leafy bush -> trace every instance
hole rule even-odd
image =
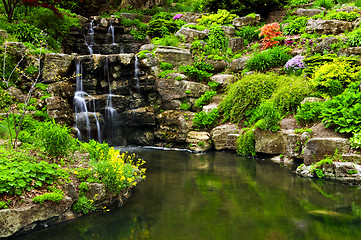
[[[194,24],[188,24],[183,26],[184,27],[185,27],[193,29],[200,31],[202,31],[208,28],[202,25],[196,24],[198,25]]]
[[[247,25],[242,27],[238,30],[236,30],[236,35],[240,37],[241,37],[249,42],[253,42],[254,41],[259,40],[259,34],[260,32],[259,27],[255,26],[253,26]]]
[[[172,70],[173,69],[173,65],[171,63],[161,62],[160,65],[161,70],[165,71],[166,70]]]
[[[177,37],[173,34],[169,34],[171,35],[167,35],[161,38],[157,37],[153,38],[151,42],[155,45],[168,46],[172,46],[177,47],[180,41],[178,37]]]
[[[298,123],[303,124],[315,123],[315,122],[319,121],[320,116],[321,114],[323,103],[324,102],[307,102],[305,103],[300,105],[297,110],[297,114],[295,115],[295,119],[296,119]]]
[[[325,176],[322,169],[322,165],[325,164],[332,164],[333,162],[332,158],[331,158],[327,156],[326,158],[321,160],[318,162],[311,165],[310,171],[311,173],[315,173],[316,174],[318,178],[322,178],[325,177]]]
[[[217,92],[213,90],[209,91],[207,91],[199,98],[195,101],[195,105],[197,108],[201,108],[205,105],[211,102],[213,97],[214,96],[218,93]]]
[[[333,0],[316,0],[313,2],[314,6],[315,6],[326,9],[328,10],[332,8],[335,4]]]
[[[262,42],[263,44],[262,49],[266,49],[276,45],[280,43],[276,39],[276,37],[279,37],[282,33],[280,30],[280,25],[276,22],[273,23],[267,24],[260,28],[260,32],[259,36],[262,37],[263,35]]]
[[[215,125],[219,117],[219,112],[217,108],[216,108],[211,111],[212,112],[206,113],[202,111],[198,113],[196,113],[193,119],[193,125],[198,128],[202,128],[201,129],[210,127]]]
[[[88,142],[89,143],[84,142],[83,141],[82,146],[89,154],[89,158],[90,160],[95,162],[100,161],[105,161],[107,158],[109,150],[109,145],[106,143],[100,143],[93,139]]]
[[[161,72],[158,74],[159,79],[160,78],[166,78],[167,76],[168,75],[172,73],[178,72],[175,70],[166,70]]]
[[[189,65],[183,66],[185,65],[180,66],[179,70],[190,78],[199,81],[203,81],[207,79],[212,76],[212,73],[209,72],[214,70],[214,67],[210,64],[208,64],[202,61],[197,61],[192,64],[193,65]]]
[[[214,25],[212,24],[221,25],[226,25],[231,24],[234,18],[239,17],[235,14],[232,14],[226,10],[224,9],[218,9],[217,13],[215,14],[202,15],[202,16],[198,21],[200,25],[209,26]]]
[[[216,49],[221,49],[225,50],[227,48],[226,43],[226,37],[224,32],[222,28],[218,25],[212,25],[210,28],[209,34],[208,37],[208,43],[209,47]]]
[[[141,51],[137,54],[139,59],[143,59],[147,58],[147,53],[152,53],[148,50],[144,50],[142,51]]]
[[[252,156],[256,155],[255,146],[255,132],[254,134],[255,129],[251,127],[252,128],[243,128],[236,142],[236,151],[238,155],[245,156],[252,155]]]
[[[46,201],[56,202],[58,203],[64,198],[64,194],[61,192],[53,192],[49,193],[45,193],[41,195],[39,195],[33,198],[32,201],[35,203],[37,203],[41,204],[45,202]]]
[[[324,102],[323,108],[321,113],[322,121],[326,127],[335,126],[335,131],[342,133],[356,133],[361,132],[361,93],[358,88],[359,83],[353,83],[351,87],[341,94],[335,97],[331,100]]]
[[[94,201],[89,199],[85,196],[80,196],[82,197],[79,197],[77,202],[73,204],[72,209],[76,212],[86,214],[90,212],[95,210],[96,208],[94,206]]]
[[[297,18],[289,22],[290,23],[283,28],[283,33],[287,35],[293,35],[298,34],[304,31],[302,30],[307,26],[308,18],[304,16],[300,16],[302,17],[297,17]]]
[[[348,62],[344,60],[340,59],[336,59],[332,62],[326,63],[318,68],[314,73],[311,79],[311,83],[319,92],[325,96],[329,96],[333,97],[343,92],[345,87],[350,83],[355,81],[359,79],[359,67],[355,67]]]
[[[329,12],[324,18],[324,19],[331,20],[333,19],[347,21],[353,21],[360,17],[360,14],[357,12],[351,11],[353,12],[347,13],[349,12],[339,11],[341,12],[331,11],[333,12]]]
[[[358,28],[348,34],[347,37],[348,37],[347,42],[351,47],[361,46],[361,28]]]
[[[6,202],[2,201],[0,201],[0,210],[3,209],[8,209],[8,206]]]
[[[298,6],[302,5],[310,3],[309,2],[309,0],[291,0],[290,2],[290,6]]]
[[[248,61],[246,65],[249,70],[260,71],[265,71],[271,68],[282,66],[291,58],[291,56],[288,52],[288,49],[286,49],[282,47],[273,47],[275,48],[265,50],[258,53],[255,53]]]
[[[186,101],[183,101],[180,105],[180,109],[186,111],[188,111],[191,107],[189,103],[185,100]]]
[[[250,118],[249,123],[251,124],[255,124],[254,126],[263,130],[268,130],[272,132],[275,132],[280,129],[280,126],[281,116],[279,111],[275,105],[272,101],[266,101],[262,103],[253,111],[253,113]]]
[[[354,133],[352,137],[350,138],[350,142],[351,148],[356,149],[360,149],[361,147],[361,133]]]
[[[153,19],[155,20],[151,20],[148,25],[148,29],[147,33],[150,37],[154,38],[155,37],[163,37],[172,33],[174,33],[179,30],[181,26],[179,25],[182,25],[177,22],[173,20],[157,19]]]

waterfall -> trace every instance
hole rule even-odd
[[[86,37],[85,38],[85,44],[87,45],[89,52],[90,56],[91,55],[93,54],[93,50],[92,48],[94,44],[94,33],[93,24],[93,20],[92,20],[89,25],[88,29],[88,33]]]
[[[113,23],[111,23],[108,29],[108,34],[111,34],[112,38],[112,45],[116,45],[115,41],[114,26],[111,24]]]
[[[134,72],[134,77],[136,90],[139,94],[140,90],[140,81],[139,76],[140,72],[139,65],[139,59],[136,53],[135,55],[135,62],[134,67],[135,71]]]
[[[100,123],[96,114],[95,105],[95,101],[93,97],[84,91],[83,86],[83,70],[81,62],[77,60],[76,65],[76,91],[74,95],[75,122],[75,126],[77,130],[77,136],[79,140],[87,140],[92,139],[92,131],[91,122],[89,117],[91,114],[95,120],[96,127],[97,133],[97,139],[100,143],[102,140],[101,128]],[[83,136],[81,129],[84,129],[84,120],[85,122],[86,136]],[[88,109],[90,109],[93,108],[93,112],[89,112]],[[87,105],[87,100],[91,99],[90,100]]]

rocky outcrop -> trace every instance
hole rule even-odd
[[[322,10],[318,9],[309,9],[299,8],[295,10],[295,14],[299,16],[302,16],[311,17],[318,14],[322,13]]]
[[[284,154],[286,153],[287,145],[287,133],[284,131],[279,131],[274,133],[257,129],[255,131],[255,151],[257,152],[276,155],[280,154]]]
[[[46,53],[44,59],[43,63],[44,67],[43,68],[43,72],[42,76],[45,82],[48,83],[55,82],[63,80],[65,80],[61,78],[68,77],[70,74],[71,68],[73,60],[73,58],[71,55],[55,53]]]
[[[53,95],[51,96],[56,96],[64,98],[73,98],[76,89],[75,84],[71,83],[68,81],[59,81],[61,82],[56,82],[52,84],[49,85],[48,90],[49,93]]]
[[[188,143],[188,148],[193,151],[198,152],[202,152],[210,150],[212,147],[210,140],[210,134],[207,132],[190,131],[187,136],[186,142]]]
[[[199,39],[199,40],[203,39],[207,37],[209,33],[209,29],[206,29],[202,31],[197,30],[192,28],[186,27],[183,26],[182,28],[175,33],[175,36],[177,36],[184,39],[185,42],[190,43],[194,41],[195,39]]]
[[[227,124],[219,126],[218,126],[212,129],[211,134],[211,139],[216,150],[234,149],[234,147],[227,144],[229,144],[230,143],[228,139],[228,135],[233,134],[237,134],[239,131],[237,125],[233,124]]]
[[[316,33],[321,35],[325,35],[332,34],[337,35],[341,33],[346,31],[350,31],[352,29],[352,25],[351,23],[346,21],[332,20],[317,20],[309,19],[305,31],[308,33]]]
[[[213,81],[219,84],[218,87],[219,90],[224,91],[228,86],[236,81],[236,77],[234,75],[228,74],[216,74],[218,75],[213,75],[210,79],[210,81]]]
[[[341,40],[339,40],[335,37],[327,37],[325,38],[319,38],[315,40],[315,44],[313,44],[312,51],[314,53],[323,53],[324,51],[333,52],[332,45],[337,43]]]
[[[155,53],[156,57],[159,62],[165,62],[170,63],[176,68],[182,65],[188,65],[192,63],[193,61],[192,56],[189,50],[175,47],[163,46],[159,46],[155,51]]]
[[[231,48],[233,53],[234,53],[238,52],[244,48],[244,39],[239,37],[235,38],[231,38],[229,41],[229,48]]]
[[[336,150],[341,154],[346,152],[349,150],[350,146],[349,140],[346,138],[313,138],[309,139],[304,148],[303,153],[304,163],[307,165],[317,162],[325,158],[326,155],[330,156],[334,154]]]
[[[256,14],[255,17],[239,17],[234,19],[232,23],[233,26],[237,29],[238,29],[244,26],[249,25],[256,25],[260,20],[260,15],[258,14]]]
[[[73,112],[71,107],[67,101],[60,97],[56,96],[54,97],[50,97],[45,100],[47,105],[47,112],[50,118],[54,119],[56,123],[63,124],[68,124],[72,123],[73,117]]]
[[[341,57],[342,56],[357,56],[361,55],[361,47],[351,47],[349,48],[342,48],[337,52],[337,56]]]
[[[229,67],[229,70],[236,73],[243,71],[243,70],[247,68],[246,67],[247,61],[251,58],[248,56],[244,56],[244,57],[236,59],[233,60]]]

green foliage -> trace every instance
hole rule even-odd
[[[312,129],[306,128],[302,128],[300,129],[295,129],[295,133],[298,134],[302,134],[306,132],[310,133],[311,134],[312,133]]]
[[[225,50],[227,48],[226,41],[226,37],[224,32],[222,28],[218,25],[212,25],[210,28],[209,34],[208,37],[208,43],[209,47],[216,49],[221,49]]]
[[[89,191],[89,189],[88,182],[82,182],[78,185],[80,186],[78,187],[80,192],[83,192],[81,193]]]
[[[89,199],[85,196],[80,196],[82,197],[79,197],[77,202],[74,205],[73,203],[72,209],[76,212],[86,214],[93,211],[97,208],[94,207],[94,201]]]
[[[308,124],[318,122],[321,114],[323,103],[324,102],[307,102],[305,103],[300,105],[297,110],[297,115],[296,113],[295,118],[299,124]]]
[[[259,36],[260,31],[258,26],[254,26],[249,25],[241,27],[239,30],[236,30],[236,35],[240,37],[241,37],[249,42],[251,42],[256,41],[260,39]]]
[[[176,22],[173,20],[157,19],[153,19],[155,20],[151,20],[148,25],[148,29],[147,33],[150,37],[154,38],[155,37],[163,37],[172,33],[174,33],[179,30],[182,24],[180,24],[180,21]]]
[[[211,102],[213,97],[214,96],[218,93],[217,92],[213,90],[209,91],[207,91],[199,98],[195,101],[195,107],[200,108],[201,108],[205,105]]]
[[[188,111],[191,107],[186,100],[184,101],[180,104],[180,109],[186,111]]]
[[[290,2],[290,6],[298,6],[302,5],[310,3],[309,2],[309,0],[291,0]]]
[[[332,164],[333,162],[334,157],[332,156],[326,156],[326,158],[321,160],[318,162],[311,165],[310,172],[316,174],[318,178],[324,178],[325,176],[323,172],[322,167],[325,164]],[[337,155],[337,151],[336,149],[335,155]]]
[[[344,60],[335,58],[333,62],[326,63],[319,67],[314,73],[310,80],[312,85],[324,96],[332,96],[330,97],[336,96],[344,91],[344,88],[350,83],[359,80],[359,73],[360,67],[355,67],[350,63]]]
[[[8,209],[8,206],[6,202],[2,201],[0,201],[0,210],[3,209]]]
[[[279,111],[272,101],[266,101],[262,103],[253,111],[253,112],[250,118],[249,123],[251,124],[255,124],[254,126],[263,130],[267,130],[273,132],[277,132],[280,128],[280,126],[281,116]]]
[[[335,4],[333,1],[334,0],[316,0],[313,2],[314,6],[315,6],[324,8],[328,10],[332,8]]]
[[[298,34],[302,32],[303,32],[304,28],[307,26],[308,18],[304,16],[300,16],[302,17],[297,17],[297,18],[289,22],[290,23],[283,28],[283,33],[287,35],[293,35]]]
[[[211,81],[207,83],[210,88],[214,91],[216,91],[218,86],[220,85],[220,83],[213,81]]]
[[[139,60],[143,59],[147,58],[147,53],[152,53],[148,50],[144,50],[142,51],[141,51],[137,54],[139,59],[141,59]]]
[[[256,130],[252,127],[248,128],[243,128],[236,142],[236,153],[242,156],[247,156],[251,155],[252,156],[256,155],[255,146],[255,134],[254,131]]]
[[[32,201],[35,203],[43,204],[46,201],[56,202],[59,203],[64,197],[64,193],[61,191],[56,191],[58,192],[45,193],[41,195],[39,195],[33,198]]]
[[[193,29],[200,31],[202,31],[208,28],[202,25],[196,24],[188,24],[183,26],[184,27],[185,27]]]
[[[212,112],[206,113],[202,111],[198,113],[196,113],[193,119],[193,125],[198,128],[202,128],[201,129],[210,127],[215,125],[219,117],[219,112],[217,108],[216,108],[211,111]]]
[[[137,40],[142,40],[146,39],[147,35],[148,34],[144,31],[141,31],[132,29],[131,31],[130,29],[130,34]]]
[[[328,13],[327,14],[324,18],[324,19],[329,20],[336,19],[334,20],[351,21],[349,22],[356,20],[361,15],[357,12],[353,12],[355,11],[350,12],[350,13],[342,11],[338,12],[334,11],[332,11]]]
[[[167,76],[168,75],[172,73],[175,73],[177,71],[173,70],[166,70],[161,72],[158,74],[159,79],[160,78],[166,78]]]
[[[99,161],[105,161],[108,155],[109,149],[109,145],[106,143],[100,143],[97,141],[93,139],[88,142],[89,143],[84,142],[83,141],[82,146],[89,154],[89,159],[96,162]]]
[[[358,86],[358,83],[353,83],[351,87],[341,94],[335,97],[334,99],[324,102],[323,108],[321,113],[322,121],[326,127],[335,126],[335,131],[339,131],[341,133],[354,133],[361,132],[361,93],[358,88],[356,91],[353,86]]]
[[[70,130],[68,127],[56,124],[52,122],[46,122],[41,129],[40,128],[37,132],[41,138],[41,144],[50,155],[58,157],[64,156],[69,153],[71,145],[73,144],[73,140],[70,135]]]
[[[7,92],[3,89],[0,87],[0,112],[3,112],[4,111],[6,107],[8,107],[11,102],[11,97],[10,97],[8,92]]]
[[[361,133],[354,133],[352,137],[350,139],[351,148],[356,149],[361,149]]]
[[[239,17],[235,14],[232,14],[226,10],[224,9],[218,9],[217,13],[215,14],[202,15],[202,16],[198,21],[200,25],[209,26],[214,25],[212,24],[222,25],[226,25],[231,24],[234,18]]]
[[[172,70],[173,69],[173,65],[171,63],[161,62],[160,65],[161,70],[165,71],[166,70]]]
[[[151,42],[155,45],[166,46],[172,46],[177,47],[180,41],[178,37],[173,34],[169,34],[161,38],[157,37],[153,38]]]
[[[200,81],[204,81],[213,75],[209,72],[214,70],[214,67],[210,64],[208,64],[203,61],[197,61],[192,64],[193,65],[189,65],[183,66],[185,65],[180,66],[179,70],[190,78],[194,80]]]
[[[292,57],[289,53],[288,54],[289,50],[282,47],[278,46],[273,48],[267,49],[258,53],[255,53],[248,61],[246,65],[249,70],[260,71],[265,71],[276,67],[283,66],[288,60],[292,58]]]
[[[347,37],[348,37],[347,39],[347,43],[352,47],[361,46],[361,28],[358,28],[348,34]]]
[[[17,151],[10,149],[6,149],[2,146],[0,149],[0,164],[1,168],[0,175],[0,194],[19,195],[25,191],[29,191],[37,187],[40,187],[44,185],[51,185],[57,182],[61,179],[67,178],[66,173],[55,164],[50,164],[44,161],[37,163],[34,158],[24,151]]]

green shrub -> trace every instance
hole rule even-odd
[[[307,26],[308,18],[304,16],[300,16],[302,17],[297,17],[297,18],[289,22],[290,23],[283,28],[283,33],[287,35],[293,35],[298,34],[302,32],[303,32],[304,28]]]
[[[210,28],[209,34],[208,37],[208,43],[209,47],[216,49],[221,49],[225,50],[227,48],[226,43],[226,37],[224,32],[222,28],[218,25],[212,25]]]
[[[310,3],[309,2],[309,0],[291,0],[290,2],[290,6],[298,6],[302,5]]]
[[[101,143],[93,139],[88,142],[89,143],[84,142],[83,141],[82,146],[89,154],[89,158],[90,160],[95,162],[102,161],[106,160],[109,150],[109,145],[106,143],[105,142]]]
[[[183,66],[185,65],[180,66],[179,70],[186,75],[191,79],[199,81],[204,81],[213,75],[213,74],[209,72],[214,70],[214,67],[210,64],[208,64],[202,61],[197,61],[192,64],[193,65],[189,65]]]
[[[353,21],[357,19],[361,15],[357,12],[353,12],[355,11],[348,13],[349,12],[339,11],[341,12],[331,11],[333,12],[330,12],[323,18],[329,20],[335,19],[336,20],[349,21]]]
[[[178,71],[172,70],[166,70],[161,72],[158,74],[159,79],[160,78],[166,78],[167,76],[168,75],[172,73],[176,73]]]
[[[199,98],[195,101],[195,107],[200,108],[201,108],[205,105],[210,103],[212,101],[213,95],[214,97],[217,93],[216,91],[212,90],[211,91],[207,91]]]
[[[215,125],[219,117],[219,112],[217,108],[216,108],[211,111],[212,112],[206,113],[202,111],[196,114],[195,115],[193,119],[193,125],[198,128],[202,128],[201,129],[210,127]]]
[[[211,81],[207,83],[210,88],[214,91],[216,91],[218,86],[220,85],[220,83],[213,81]]]
[[[193,29],[200,31],[202,31],[208,28],[202,25],[191,24],[187,24],[187,25],[182,26],[185,27]]]
[[[354,133],[352,137],[350,138],[350,142],[351,148],[356,149],[360,149],[361,147],[361,133]]]
[[[174,33],[179,30],[181,26],[176,22],[174,20],[156,19],[155,20],[151,20],[148,25],[148,29],[147,33],[150,37],[154,38],[155,37],[163,37],[170,34]]]
[[[279,111],[273,102],[269,101],[264,101],[266,102],[261,103],[253,112],[250,118],[249,123],[251,124],[255,124],[255,127],[264,130],[268,130],[272,132],[277,132],[280,128],[280,126],[281,116]]]
[[[348,37],[347,39],[347,43],[352,47],[361,46],[361,28],[358,28],[348,34],[347,37]]]
[[[172,70],[173,69],[173,65],[171,63],[161,62],[160,65],[161,70],[165,71],[166,70]]]
[[[256,155],[255,146],[255,132],[254,134],[255,129],[251,127],[252,128],[243,128],[236,142],[236,150],[237,154],[243,156],[247,156],[251,155],[252,156]]]
[[[56,202],[59,203],[64,197],[64,196],[63,192],[53,192],[49,193],[45,193],[41,195],[39,195],[33,198],[32,201],[35,203],[43,204],[46,201]]]
[[[155,45],[166,46],[172,46],[177,47],[180,41],[178,37],[173,34],[169,34],[161,38],[157,37],[153,38],[151,42]]]
[[[260,39],[259,36],[260,31],[258,26],[254,26],[249,25],[241,27],[239,30],[236,30],[236,35],[240,37],[241,37],[249,42],[251,42],[256,41]]]
[[[82,197],[79,197],[77,202],[73,204],[72,209],[76,212],[86,214],[95,210],[96,208],[94,206],[94,201],[89,199],[85,196],[80,196]]]
[[[141,59],[139,60],[147,58],[147,54],[146,56],[147,53],[152,53],[148,50],[144,50],[142,51],[141,51],[137,54],[139,59]]]
[[[2,201],[0,201],[0,210],[3,209],[8,209],[8,206],[6,202]]]
[[[335,4],[333,1],[334,0],[316,0],[313,2],[314,6],[320,7],[320,8],[322,7],[328,10],[332,8]]]
[[[319,121],[322,109],[323,103],[324,102],[307,102],[305,103],[300,105],[297,110],[297,115],[296,113],[295,118],[299,124],[307,124],[314,123]]]
[[[185,100],[186,101],[183,101],[180,105],[180,109],[186,111],[188,111],[191,107],[189,103]]]
[[[292,58],[292,56],[288,53],[288,49],[283,48],[283,47],[278,46],[273,48],[267,49],[258,53],[256,53],[248,60],[246,65],[249,70],[258,71],[265,71],[276,67],[283,66],[288,60]]]
[[[212,26],[213,24],[220,25],[226,25],[231,24],[234,18],[239,17],[235,14],[232,14],[226,10],[224,9],[218,9],[217,13],[215,14],[202,15],[202,16],[198,21],[200,25],[208,26]]]
[[[326,63],[319,67],[314,73],[310,81],[313,86],[325,97],[329,96],[333,97],[343,92],[345,87],[350,83],[359,80],[359,73],[360,67],[355,67],[350,63],[344,60],[340,59],[336,59],[332,62]]]

